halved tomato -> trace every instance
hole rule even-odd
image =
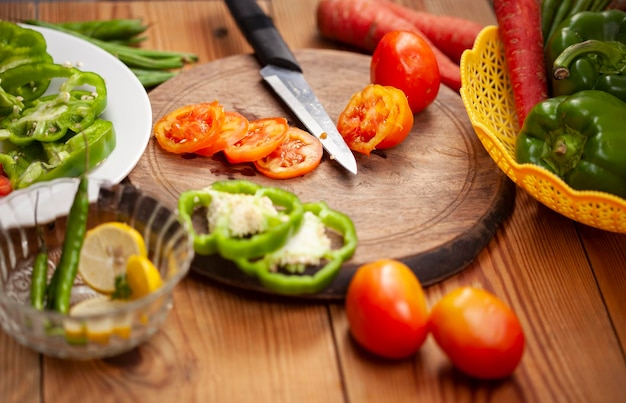
[[[252,162],[258,160],[267,156],[279,146],[286,137],[289,126],[287,120],[281,117],[275,117],[273,118],[267,118],[257,119],[249,122],[247,134],[240,140],[234,144],[225,148],[224,152],[229,162],[233,163]]]
[[[209,103],[201,103],[185,106],[175,110],[167,114],[157,121],[154,127],[154,134],[160,146],[166,151],[179,154],[184,153],[193,153],[199,150],[210,146],[217,141],[220,135],[221,128],[224,121],[224,108],[217,100]]]
[[[348,145],[352,150],[369,156],[374,149],[383,149],[395,146],[403,141],[411,131],[414,121],[414,117],[404,93],[395,87],[369,84],[361,91],[354,94],[338,118],[337,128]]]
[[[254,162],[255,167],[261,174],[274,179],[287,179],[304,175],[312,171],[320,164],[323,153],[323,148],[321,143],[318,139],[307,132],[296,127],[289,127],[287,134],[281,145],[269,154],[269,155]]]
[[[244,137],[247,133],[249,125],[248,119],[239,113],[232,111],[226,111],[224,115],[224,121],[222,125],[219,137],[216,140],[211,146],[196,151],[196,154],[209,157],[220,151],[224,150],[228,146],[230,146],[236,143]]]

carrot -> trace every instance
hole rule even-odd
[[[449,58],[428,39],[425,34],[408,21],[400,17],[389,9],[383,6],[381,2],[372,0],[322,0],[318,3],[317,14],[317,24],[321,35],[329,39],[336,40],[368,52],[373,52],[381,38],[388,32],[403,30],[417,33],[430,45],[436,57],[440,73],[442,83],[456,91],[460,90],[461,82],[459,66]]]
[[[481,24],[470,20],[454,16],[442,15],[437,15],[422,11],[415,10],[393,2],[388,0],[383,0],[382,3],[397,15],[407,20],[423,33],[431,42],[452,60],[458,63],[464,51],[473,47],[475,39],[483,28]]]
[[[544,66],[543,49],[543,40],[541,24],[541,16],[539,0],[494,0],[494,9],[499,27],[499,34],[503,44],[508,71],[513,89],[515,104],[519,124],[521,127],[529,111],[538,103],[548,97],[547,80]]]

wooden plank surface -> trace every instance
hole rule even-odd
[[[306,304],[256,297],[222,287],[194,274],[186,278],[174,294],[175,305],[162,331],[141,347],[115,359],[78,362],[43,359],[0,333],[0,394],[7,402],[57,402],[74,400],[131,401],[211,401],[336,402],[403,401],[614,402],[623,401],[623,381],[626,377],[626,274],[626,237],[581,226],[549,210],[524,193],[518,192],[515,209],[492,240],[465,271],[425,291],[431,307],[444,293],[460,285],[475,285],[493,291],[516,310],[526,331],[527,347],[522,363],[513,376],[501,382],[477,382],[455,372],[430,337],[415,358],[400,362],[385,362],[363,352],[350,340],[344,308],[338,303]],[[201,62],[251,51],[235,27],[222,1],[52,2],[35,2],[0,3],[0,18],[35,17],[51,21],[66,21],[86,18],[141,17],[151,25],[145,47],[198,52]],[[345,48],[318,37],[312,17],[317,1],[272,0],[262,2],[293,48]],[[397,0],[403,4],[437,13],[465,16],[485,24],[496,21],[486,2],[471,0]]]

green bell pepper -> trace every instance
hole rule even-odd
[[[529,114],[516,140],[515,154],[518,164],[529,163],[538,165],[556,174],[574,189],[581,190],[595,190],[609,193],[626,199],[626,107],[626,103],[609,93],[597,90],[584,90],[574,94],[550,98],[536,105]]]
[[[25,146],[15,148],[4,153],[0,153],[0,164],[9,178],[14,190],[26,187],[33,183],[50,180],[62,177],[77,177],[84,173],[86,169],[90,169],[96,166],[108,157],[116,146],[116,137],[113,125],[110,121],[96,118],[96,121],[83,131],[76,134],[67,135],[65,141],[57,142],[34,142]]]
[[[41,62],[52,63],[53,59],[47,52],[47,45],[45,39],[42,34],[34,30],[22,27],[16,24],[5,21],[0,21],[0,85],[3,85],[5,72],[21,65]],[[50,79],[44,77],[34,80],[32,79],[15,87],[10,91],[13,95],[22,97],[23,100],[28,101],[39,97],[45,92],[50,82]]]
[[[253,260],[240,257],[233,259],[236,265],[247,274],[258,278],[263,286],[279,294],[288,295],[310,294],[320,292],[332,282],[338,274],[343,263],[353,257],[357,244],[357,237],[356,230],[351,219],[347,216],[337,211],[331,209],[323,202],[303,204],[304,212],[311,212],[320,218],[324,225],[341,234],[343,241],[342,247],[335,249],[330,249],[324,256],[326,262],[322,267],[310,274],[305,273],[299,274],[294,274],[273,269],[275,262],[271,253],[262,258]]]
[[[258,258],[281,247],[299,226],[303,215],[303,207],[296,195],[278,188],[266,187],[244,180],[217,181],[207,189],[186,191],[179,196],[178,211],[181,218],[188,226],[193,237],[194,248],[196,253],[203,255],[211,255],[217,252],[226,259],[232,260],[236,258]],[[254,195],[258,197],[267,196],[275,206],[280,206],[279,215],[266,217],[266,228],[262,231],[249,235],[243,236],[233,235],[229,228],[229,217],[219,218],[215,224],[215,228],[207,232],[195,230],[193,225],[194,213],[203,208],[209,208],[217,195],[213,192],[223,192],[234,195]]]
[[[58,78],[67,78],[62,84],[58,94],[42,97],[25,106],[23,110],[17,107],[7,116],[0,121],[0,140],[9,140],[12,144],[25,145],[35,141],[49,142],[61,139],[70,130],[76,133],[88,127],[105,109],[107,102],[107,91],[105,81],[99,74],[92,72],[83,72],[75,68],[49,63],[29,63],[6,71],[1,85],[7,93],[13,93],[12,89],[20,86],[36,77],[49,79]],[[83,86],[91,87],[90,91],[82,90]]]
[[[586,11],[578,13],[563,22],[550,38],[545,51],[546,67],[553,73],[550,82],[552,96],[569,95],[582,90],[594,89],[611,93],[626,102],[626,12],[614,9],[605,11],[599,12]]]

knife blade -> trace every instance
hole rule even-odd
[[[239,28],[253,49],[262,66],[260,73],[265,82],[269,85],[298,118],[311,134],[318,138],[331,158],[353,174],[357,174],[357,166],[355,157],[338,131],[334,123],[306,81],[301,68],[295,57],[271,20],[259,6],[255,0],[225,0],[227,5]]]

